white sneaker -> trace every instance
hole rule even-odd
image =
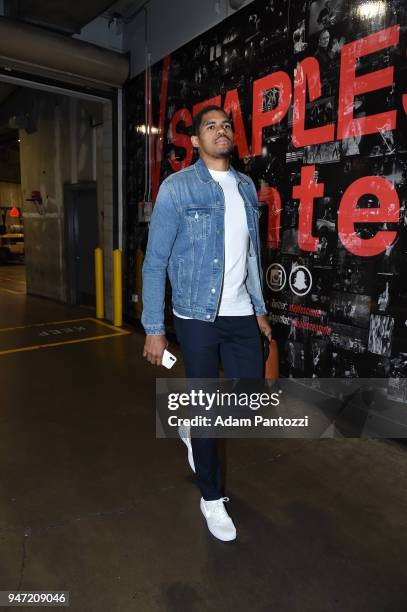
[[[230,501],[228,497],[224,497],[213,501],[208,501],[201,498],[200,505],[201,510],[207,522],[209,531],[217,538],[223,541],[230,541],[236,539],[236,529],[232,520],[228,514],[224,506],[224,502]]]
[[[192,447],[190,436],[190,428],[184,425],[180,425],[178,429],[179,434],[181,439],[187,447],[188,451],[188,461],[191,468],[195,474],[195,468],[193,456]]]

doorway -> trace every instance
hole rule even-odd
[[[95,306],[95,284],[94,261],[94,251],[98,244],[97,191],[96,183],[92,182],[82,184],[64,185],[64,205],[66,248],[67,274],[67,295],[68,303],[75,305]]]
[[[22,206],[22,216],[24,220],[27,287],[27,295],[44,297],[70,304],[95,305],[94,271],[88,269],[94,258],[93,247],[99,245],[104,251],[105,317],[111,320],[113,316],[112,272],[109,255],[116,248],[122,249],[123,235],[122,126],[122,90],[105,87],[98,89],[88,86],[61,83],[45,78],[14,72],[10,74],[0,68],[0,84],[6,83],[11,86],[40,92],[41,96],[23,96],[23,100],[31,100],[29,107],[33,121],[26,126],[18,124],[19,137],[23,136],[23,147],[25,167]],[[78,234],[80,226],[89,228],[82,233],[90,238],[90,243]],[[11,101],[9,116],[20,117]],[[74,211],[81,197],[86,208]],[[30,195],[39,192],[42,200],[35,201]],[[45,99],[48,93],[53,96],[48,103]],[[80,270],[76,271],[74,263],[80,263]]]

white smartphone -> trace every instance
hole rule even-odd
[[[166,349],[165,349],[163,354],[162,361],[162,365],[168,369],[171,369],[174,364],[176,363],[177,359],[175,356]]]

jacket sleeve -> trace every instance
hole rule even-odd
[[[151,218],[147,247],[142,272],[142,296],[143,308],[141,321],[147,335],[161,335],[165,334],[164,316],[166,276],[169,259],[178,230],[180,218],[175,206],[171,188],[168,181],[164,181],[160,187]]]

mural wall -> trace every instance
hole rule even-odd
[[[195,161],[188,134],[194,113],[208,103],[216,103],[232,114],[235,131],[235,166],[252,177],[258,189],[261,211],[265,296],[279,347],[282,375],[305,377],[407,376],[407,113],[406,3],[401,0],[374,2],[347,0],[320,0],[310,1],[258,0],[153,66],[151,72],[150,134],[146,138],[145,74],[132,80],[127,89],[127,240],[128,314],[131,319],[140,317],[141,264],[147,238],[146,208],[139,202],[154,201],[161,179]],[[146,182],[146,144],[148,149],[150,187]]]

